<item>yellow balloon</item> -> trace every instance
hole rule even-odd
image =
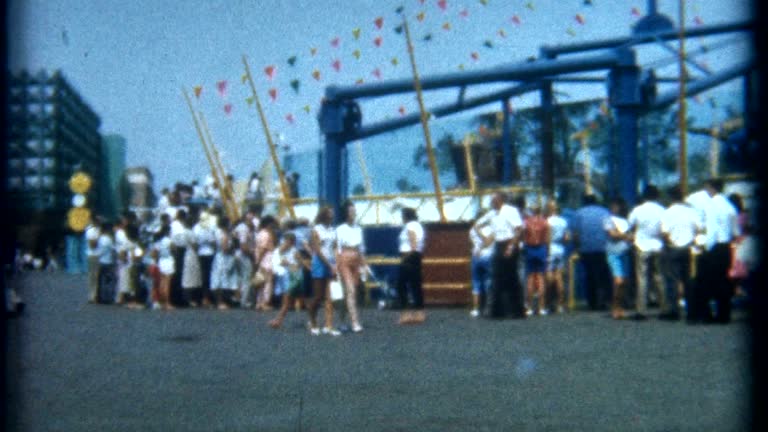
[[[70,178],[69,182],[69,186],[71,190],[75,193],[80,194],[85,194],[90,188],[92,184],[91,178],[85,173],[81,172],[77,172]]]
[[[88,225],[91,221],[91,214],[90,210],[86,208],[79,207],[70,209],[67,215],[68,222],[68,226],[73,230],[77,232],[83,232]]]

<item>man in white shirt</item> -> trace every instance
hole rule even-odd
[[[470,313],[470,317],[479,317],[483,298],[487,297],[491,281],[491,266],[493,257],[494,247],[491,237],[491,230],[488,225],[478,230],[471,229],[469,235],[472,247],[471,270],[473,307]],[[481,213],[478,218],[483,216]]]
[[[698,212],[683,201],[681,190],[679,186],[675,186],[668,193],[671,204],[663,213],[661,221],[661,230],[665,245],[662,254],[662,271],[665,277],[666,299],[667,310],[661,312],[660,319],[679,320],[678,301],[679,286],[683,286],[683,293],[688,304],[692,295],[691,288],[691,252],[696,236],[703,231],[703,225],[700,220]]]
[[[213,297],[210,288],[210,281],[212,269],[212,265],[216,251],[216,247],[218,230],[216,224],[215,217],[209,212],[204,210],[201,213],[198,221],[193,228],[194,237],[198,246],[197,251],[199,257],[202,280],[202,293],[203,305],[207,306],[213,303]]]
[[[494,255],[492,265],[493,278],[488,302],[491,318],[502,318],[507,314],[504,306],[505,297],[509,296],[510,312],[513,318],[525,318],[525,312],[522,289],[517,271],[517,263],[519,252],[518,247],[523,226],[522,218],[518,209],[506,203],[506,195],[500,192],[493,194],[491,202],[491,210],[478,220],[472,229],[482,237],[481,229],[485,226],[489,226],[491,230],[491,236],[494,242]]]
[[[181,283],[181,279],[183,271],[184,257],[187,245],[186,226],[185,226],[187,215],[185,209],[178,209],[175,219],[171,222],[170,229],[171,250],[174,260],[175,267],[171,282],[171,302],[175,305],[179,305],[183,303],[183,291]]]
[[[731,299],[734,287],[728,277],[728,270],[731,263],[731,241],[738,235],[737,214],[736,209],[722,193],[723,189],[723,182],[719,179],[710,179],[705,183],[704,190],[706,195],[700,191],[688,197],[687,201],[702,215],[705,228],[704,243],[704,249],[697,261],[696,282],[692,304],[688,305],[689,309],[688,323],[707,322],[728,323],[731,317]],[[709,306],[709,299],[714,299],[716,303],[716,314],[713,319]]]
[[[636,299],[636,313],[633,318],[641,320],[646,319],[647,311],[648,284],[649,280],[653,282],[653,289],[657,296],[661,310],[666,310],[667,306],[662,290],[663,287],[660,268],[660,256],[663,246],[661,231],[661,219],[665,209],[658,203],[659,195],[658,189],[652,185],[647,185],[643,194],[643,202],[630,212],[628,219],[630,230],[634,232],[634,244],[636,256],[635,267],[637,280]]]

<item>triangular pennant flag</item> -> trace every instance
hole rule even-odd
[[[270,97],[274,103],[275,100],[276,101],[278,94],[278,92],[276,88],[270,88],[268,92]]]
[[[394,66],[397,66],[399,63],[399,61],[397,57],[393,57],[391,60],[391,64]]]
[[[447,8],[447,0],[438,0],[437,5],[438,3],[439,8],[443,10],[444,12]]]
[[[404,116],[406,111],[404,106],[400,106],[398,110],[398,111],[402,117],[403,116]]]
[[[336,37],[337,38],[332,39],[330,43],[332,47],[338,47],[340,42],[340,38]]]
[[[442,26],[443,29],[447,31],[451,29],[451,24],[449,22],[445,22]]]
[[[225,104],[223,108],[225,113],[228,115],[230,115],[232,110],[232,104]]]
[[[300,86],[300,82],[298,79],[294,79],[290,81],[290,85],[297,94],[299,91]]]
[[[518,15],[513,15],[511,18],[511,20],[514,24],[519,25],[521,24],[521,20]]]
[[[310,52],[311,56],[315,56],[317,52],[317,48],[313,48],[315,47],[311,48],[310,47]]]
[[[228,81],[225,80],[217,82],[217,87],[218,91],[222,98],[226,96],[227,85],[227,82]]]
[[[404,10],[404,6],[399,6],[395,11],[396,14],[402,14],[402,13]]]
[[[423,21],[425,17],[425,12],[421,11],[423,12],[418,13],[416,17],[419,22]]]
[[[638,17],[642,15],[637,7],[632,7],[631,11],[631,15]]]
[[[337,59],[333,61],[331,65],[332,65],[333,69],[334,69],[338,72],[339,72],[341,68],[341,64],[340,60]]]
[[[566,33],[573,37],[574,35],[575,37],[576,33],[573,29],[569,27],[566,31]]]
[[[355,40],[358,40],[360,35],[361,29],[359,28],[354,28],[352,32]]]
[[[459,64],[458,67],[459,70],[463,70],[465,69],[465,65],[462,63],[463,64]]]
[[[274,65],[270,65],[266,67],[265,67],[264,71],[268,78],[271,80],[273,79],[275,70],[275,66]]]
[[[377,29],[381,29],[383,25],[383,18],[381,17],[377,17],[374,21],[374,23]]]
[[[526,4],[526,8],[528,8],[528,9],[533,11],[535,8],[533,2],[527,2]]]
[[[286,115],[285,118],[290,124],[294,124],[294,118],[292,114],[290,113]]]
[[[304,111],[308,114],[310,113],[311,109],[310,105],[305,105],[303,108]]]
[[[465,8],[460,11],[459,15],[464,18],[468,17],[469,13],[467,9]]]
[[[488,0],[479,0],[480,3],[484,6],[486,6],[488,4]]]
[[[471,54],[471,58],[476,61],[479,59],[479,54],[476,52],[472,52]]]
[[[248,77],[247,74],[243,74],[241,77],[241,83],[244,84],[246,83]]]
[[[297,58],[296,56],[290,56],[287,61],[290,66],[294,66],[296,62]]]
[[[400,34],[402,34],[403,30],[403,26],[401,25],[398,26],[394,28],[395,33]]]
[[[200,86],[195,86],[193,89],[195,97],[198,98],[199,98],[202,92],[202,87]]]
[[[506,34],[504,29],[499,29],[498,32],[499,36],[503,38],[506,38]]]
[[[356,85],[362,85],[364,82],[363,78],[358,78],[355,82]]]
[[[593,5],[592,0],[584,0],[583,3],[584,6],[591,6]]]
[[[360,50],[356,50],[352,53],[355,58],[359,60],[361,55],[361,54]]]
[[[372,75],[374,75],[377,79],[381,79],[381,72],[379,68],[377,68],[372,71]]]
[[[484,41],[483,45],[488,48],[493,48],[493,44],[492,41],[488,40]]]
[[[374,40],[374,42],[375,46],[380,47],[382,42],[382,38],[380,37],[376,37]]]
[[[694,19],[694,23],[697,25],[703,25],[703,20],[698,16],[697,15]]]
[[[422,5],[424,4],[425,0],[419,0]]]
[[[252,96],[247,98],[246,97],[246,101],[249,106],[253,104],[255,101],[254,97]]]
[[[315,69],[312,73],[313,78],[318,81],[321,79],[321,74],[319,70]]]
[[[580,25],[584,25],[585,21],[583,16],[580,14],[576,14],[574,17],[574,18]]]
[[[433,34],[429,33],[423,37],[423,40],[426,41],[431,41],[432,37],[432,35]]]

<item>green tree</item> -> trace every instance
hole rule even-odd
[[[420,191],[420,188],[414,184],[411,183],[409,179],[405,177],[402,177],[397,180],[395,185],[398,191],[407,193],[408,192],[416,192]]]

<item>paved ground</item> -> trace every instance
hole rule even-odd
[[[37,273],[14,280],[28,305],[24,316],[10,322],[8,356],[11,387],[7,396],[11,414],[6,420],[10,430],[37,431],[169,431],[729,431],[744,430],[749,414],[748,326],[741,318],[729,326],[689,326],[679,322],[615,322],[598,313],[581,312],[516,321],[471,320],[462,309],[429,310],[427,323],[420,327],[396,327],[394,312],[365,309],[362,314],[366,330],[362,334],[314,337],[303,330],[304,313],[291,313],[285,329],[276,332],[265,325],[273,315],[246,311],[180,310],[169,312],[145,311],[85,304],[85,277]]]

